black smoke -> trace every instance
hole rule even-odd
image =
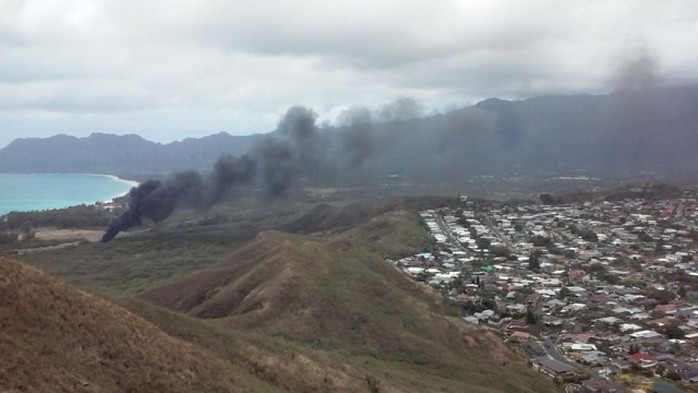
[[[238,157],[227,155],[218,159],[210,172],[204,173],[189,171],[175,174],[161,181],[149,180],[130,191],[128,210],[112,220],[103,237],[104,242],[110,241],[120,232],[142,224],[144,220],[159,222],[165,220],[179,207],[208,208],[224,199],[230,190],[245,185],[257,185],[265,198],[276,198],[285,194],[287,190],[297,184],[336,183],[338,179],[363,179],[369,171],[363,169],[365,161],[380,156],[383,160],[387,156],[394,167],[384,166],[380,172],[390,173],[407,168],[412,171],[427,165],[429,156],[420,151],[411,151],[406,141],[417,141],[416,146],[428,146],[445,137],[451,139],[462,130],[492,128],[492,119],[473,109],[443,123],[438,132],[426,133],[407,125],[407,120],[424,115],[423,105],[414,100],[403,98],[374,111],[363,108],[354,108],[339,116],[339,128],[318,126],[316,113],[309,108],[298,106],[290,108],[278,124],[276,131],[258,138],[245,155]]]
[[[339,125],[343,128],[340,137],[341,147],[344,153],[344,165],[350,168],[356,168],[365,161],[374,151],[375,142],[374,117],[371,111],[368,108],[359,107],[355,108],[351,108],[341,113],[338,118]]]
[[[244,155],[239,158],[226,155],[217,160],[211,173],[207,175],[194,171],[189,171],[178,173],[162,181],[156,180],[149,180],[131,189],[128,197],[129,201],[128,210],[121,215],[112,219],[102,238],[103,243],[111,240],[120,232],[142,224],[144,219],[156,222],[162,221],[171,215],[175,209],[181,206],[187,206],[199,208],[207,208],[221,200],[228,190],[236,184],[244,184],[250,182],[254,177],[256,169],[256,163],[248,156]]]
[[[300,179],[316,177],[322,170],[327,171],[333,168],[333,160],[329,159],[327,153],[330,143],[325,130],[321,129],[316,125],[317,115],[312,109],[296,106],[289,109],[278,125],[277,131],[262,138],[252,147],[252,154],[260,164],[262,185],[267,196],[275,197],[280,195],[292,185],[293,181]]]
[[[277,131],[263,137],[244,155],[238,158],[228,155],[218,158],[210,173],[203,174],[195,171],[177,173],[163,180],[149,180],[132,189],[128,197],[129,203],[127,211],[112,220],[102,238],[103,243],[110,241],[120,232],[142,224],[144,220],[159,222],[167,218],[179,207],[191,207],[205,209],[222,200],[231,188],[238,186],[259,182],[266,196],[277,197],[285,192],[298,179],[315,176],[322,171],[329,172],[334,170],[333,160],[327,158],[328,151],[326,133],[316,125],[317,116],[312,110],[302,107],[291,107],[278,125]]]

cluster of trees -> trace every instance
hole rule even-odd
[[[665,304],[675,299],[677,295],[673,292],[665,290],[652,289],[646,292],[646,296],[649,298],[656,299],[660,303]]]
[[[26,231],[32,228],[44,227],[67,228],[87,228],[104,227],[108,224],[110,219],[117,213],[106,210],[99,206],[93,205],[82,205],[63,209],[26,212],[12,212],[0,217],[0,230],[11,231]]]
[[[17,233],[7,232],[0,232],[0,246],[4,245],[13,244],[17,242],[18,240],[18,235]]]
[[[538,235],[537,235],[532,238],[532,242],[533,246],[538,247],[546,247],[546,248],[552,245],[552,239],[549,237]]]
[[[683,338],[685,334],[682,329],[681,330],[677,324],[672,324],[665,327],[664,332],[669,339],[681,339]]]
[[[535,250],[531,252],[529,256],[528,269],[532,271],[536,272],[540,271],[540,258],[542,254],[542,252],[538,250]]]
[[[560,204],[564,203],[564,199],[560,196],[555,196],[550,194],[544,193],[539,195],[539,198],[542,203],[547,205],[551,205]]]
[[[588,228],[581,229],[574,225],[570,225],[569,228],[571,233],[581,237],[584,240],[590,242],[598,242],[598,235],[592,230]]]

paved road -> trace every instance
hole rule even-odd
[[[472,251],[462,245],[449,229],[448,226],[443,218],[440,214],[437,214],[435,218],[437,223],[447,238],[447,244],[451,245],[457,248],[461,251],[465,252],[469,255],[472,255]]]
[[[549,339],[545,339],[543,343],[543,349],[549,357],[558,361],[566,364],[577,369],[579,368],[577,363],[570,361],[568,358],[558,351],[553,340]]]
[[[487,215],[483,215],[481,220],[492,232],[497,238],[505,244],[507,248],[513,252],[521,252],[511,241],[507,236],[502,233],[491,216]]]

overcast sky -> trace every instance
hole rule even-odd
[[[698,0],[603,1],[515,0],[450,1],[446,0],[347,1],[113,0],[0,0],[0,148],[16,137],[48,136],[59,133],[83,136],[92,132],[133,133],[162,142],[226,131],[234,135],[273,130],[280,116],[290,105],[301,104],[315,108],[323,121],[333,122],[344,109],[354,106],[379,107],[404,96],[420,101],[429,112],[445,112],[492,96],[514,99],[549,93],[607,93],[623,83],[687,84],[698,81]]]

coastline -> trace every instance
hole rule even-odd
[[[133,187],[137,187],[140,183],[136,181],[121,178],[115,175],[98,173],[9,173],[2,172],[0,175],[19,175],[60,176],[67,175],[88,176],[101,177],[114,184],[117,184],[120,191],[111,191],[117,193],[108,197],[103,196],[92,200],[94,202],[79,202],[75,201],[71,204],[67,204],[63,205],[59,204],[53,205],[44,203],[40,203],[36,206],[29,207],[16,205],[11,200],[8,206],[4,206],[11,209],[6,211],[0,209],[0,216],[15,211],[19,212],[42,211],[68,208],[82,204],[87,205],[94,205],[100,203],[113,203],[114,199],[128,195]],[[113,185],[112,188],[118,188]]]
[[[131,189],[137,187],[140,183],[136,181],[119,178],[118,176],[106,174],[89,174],[91,175],[102,176],[106,176],[118,182],[129,186],[129,189],[124,193],[119,194],[114,196],[109,199],[101,202],[104,203],[112,203],[117,198],[125,196],[129,194]]]
[[[65,174],[70,175],[82,175],[93,176],[108,177],[116,182],[124,184],[129,186],[129,188],[126,192],[118,194],[100,202],[103,203],[110,203],[114,202],[114,199],[128,195],[128,194],[132,188],[137,187],[140,183],[136,181],[121,178],[115,175],[108,174],[90,173],[36,173],[38,174],[57,175],[61,175]]]

